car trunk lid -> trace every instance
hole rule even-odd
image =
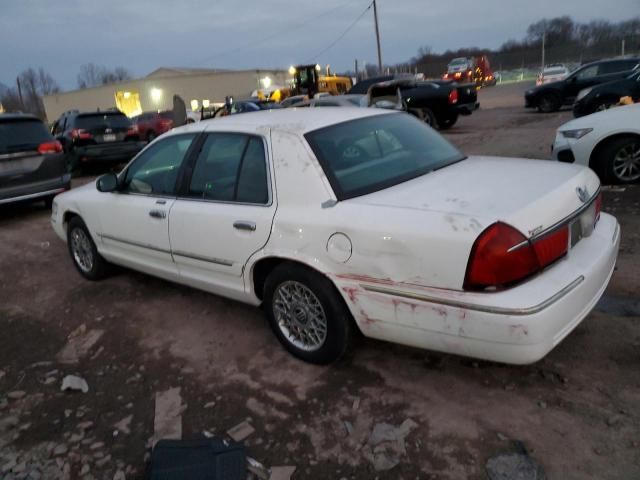
[[[590,169],[579,166],[548,161],[492,157],[472,157],[465,160],[387,189],[349,200],[371,205],[441,212],[445,214],[464,215],[486,227],[498,221],[511,225],[529,238],[558,224],[579,210],[592,200],[599,189],[599,179]]]
[[[90,144],[105,144],[125,141],[128,135],[129,130],[132,126],[131,121],[125,116],[118,112],[100,112],[96,113],[79,115],[76,120],[76,127],[84,132],[89,134],[90,138],[80,138],[76,140],[77,145]]]

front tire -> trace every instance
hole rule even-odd
[[[631,184],[640,182],[640,137],[627,136],[611,139],[598,153],[595,159],[595,168],[604,183],[609,184]]]
[[[552,93],[543,94],[539,101],[538,108],[539,112],[546,113],[551,113],[559,110],[561,106],[561,102],[559,97]]]
[[[349,311],[333,285],[327,278],[312,270],[299,265],[284,263],[275,268],[266,279],[264,290],[264,307],[273,331],[286,350],[300,359],[313,364],[328,364],[340,358],[345,352],[350,342],[353,330],[353,321]]]
[[[70,255],[76,268],[83,277],[89,280],[96,281],[102,279],[108,274],[109,264],[98,252],[95,244],[85,224],[80,217],[76,216],[70,220],[67,229],[67,243]]]

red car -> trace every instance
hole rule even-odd
[[[139,135],[141,139],[145,139],[150,142],[155,138],[173,128],[173,116],[172,111],[165,111],[163,112],[145,112],[133,118],[134,123],[138,126]]]

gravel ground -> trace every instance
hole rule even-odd
[[[85,282],[73,268],[64,244],[56,238],[48,223],[49,212],[37,204],[0,208],[0,419],[0,478],[73,478],[98,479],[147,478],[148,447],[154,434],[155,394],[179,387],[182,436],[189,439],[205,431],[222,434],[245,420],[256,430],[245,440],[251,455],[268,465],[297,465],[294,479],[485,479],[487,461],[493,456],[527,450],[551,479],[631,479],[640,477],[640,305],[638,298],[640,279],[640,188],[605,191],[605,210],[615,214],[622,224],[623,236],[618,268],[602,302],[588,318],[542,361],[527,367],[506,366],[361,339],[343,360],[326,368],[307,365],[292,358],[280,347],[258,309],[123,269],[101,283]],[[544,116],[522,108],[522,93],[527,86],[520,84],[481,90],[482,108],[445,135],[467,153],[548,158],[555,128],[570,118],[570,111]],[[88,392],[60,392],[62,379],[71,373],[87,380]],[[375,471],[387,461],[398,464],[389,471]],[[385,432],[395,441],[378,439]]]

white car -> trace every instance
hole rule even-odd
[[[591,170],[579,166],[529,160],[483,157],[467,158],[431,128],[406,113],[374,109],[328,107],[320,109],[283,109],[228,117],[174,129],[151,143],[118,175],[106,174],[91,184],[56,197],[51,220],[56,233],[66,242],[77,270],[90,281],[103,277],[110,262],[257,306],[262,304],[278,339],[291,353],[309,362],[327,363],[341,356],[356,328],[369,337],[445,352],[516,364],[536,362],[569,334],[591,310],[607,286],[616,261],[621,231],[615,218],[600,212],[599,180]]]
[[[591,167],[600,177],[604,183],[615,183],[624,184],[640,182],[640,103],[613,108],[575,119],[566,123],[559,128],[552,148],[554,158],[562,162],[578,164]]]
[[[536,79],[536,86],[563,80],[569,75],[570,71],[566,66],[562,65],[553,65],[545,68],[540,72]]]

